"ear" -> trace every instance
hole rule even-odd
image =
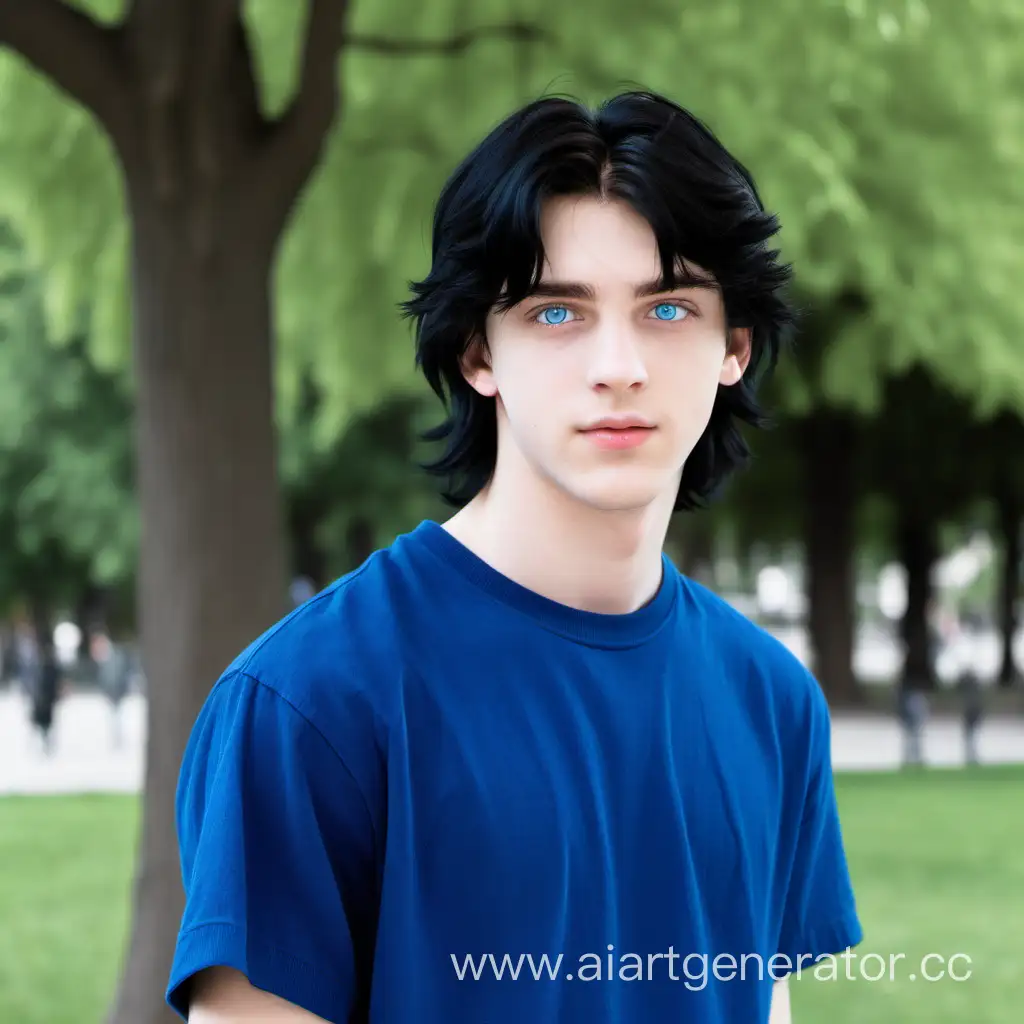
[[[463,375],[466,380],[477,392],[486,397],[494,397],[497,393],[497,385],[489,361],[485,340],[476,335],[470,342],[460,362]]]
[[[751,328],[733,328],[730,333],[726,356],[720,374],[720,383],[725,386],[731,386],[737,384],[742,378],[749,364],[751,356]]]

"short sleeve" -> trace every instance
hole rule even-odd
[[[863,936],[847,861],[835,792],[831,756],[831,725],[827,700],[817,683],[813,682],[809,720],[810,756],[806,793],[789,876],[778,946],[777,977],[797,968],[809,968],[817,958],[828,954],[837,955],[861,942]]]
[[[166,994],[168,1005],[187,1020],[188,982],[198,971],[217,964],[232,967],[246,975],[250,983],[331,1022],[345,1022],[365,1004],[373,939],[375,868],[373,819],[354,777],[323,735],[276,691],[247,676],[235,673],[218,681],[195,723],[182,763],[176,803],[179,850],[186,899]]]

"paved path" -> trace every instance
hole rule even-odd
[[[95,693],[70,696],[58,708],[55,721],[53,755],[45,756],[28,725],[27,709],[20,693],[0,692],[0,793],[138,792],[143,774],[143,754],[145,734],[145,706],[142,697],[131,697],[121,706],[122,747],[113,747],[113,725],[109,705]],[[833,722],[833,758],[837,770],[863,770],[891,768],[899,764],[901,741],[896,721],[881,716],[837,714]],[[980,729],[978,745],[982,763],[1024,763],[1024,718],[990,718]],[[928,724],[924,747],[927,762],[934,765],[951,766],[963,763],[963,746],[958,721],[951,717],[934,717]]]

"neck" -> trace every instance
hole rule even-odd
[[[530,468],[523,472],[504,471],[500,465],[488,486],[442,526],[453,536],[501,574],[545,597],[577,609],[608,614],[627,614],[645,605],[657,592],[662,576],[662,551],[676,493],[672,492],[643,508],[620,511],[604,511],[585,505]]]

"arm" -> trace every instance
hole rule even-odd
[[[253,987],[242,973],[229,968],[215,967],[198,974],[194,988],[189,1015],[189,1024],[312,1024],[325,1020],[270,993]]]
[[[811,680],[809,690],[810,700],[800,724],[802,733],[806,735],[807,755],[799,777],[801,794],[800,818],[793,846],[787,849],[787,885],[777,949],[791,968],[827,955],[837,955],[862,941],[862,933],[842,836],[832,769],[830,710],[824,695],[817,683]],[[789,1021],[789,992],[776,984],[773,994],[773,1012],[769,1024],[776,1024],[775,1001],[779,1004],[779,1021],[785,1024]]]
[[[269,1024],[348,1020],[366,998],[372,964],[372,925],[376,908],[375,824],[360,786],[325,735],[275,690],[236,672],[216,685],[196,724],[183,763],[177,803],[178,832],[186,900],[167,988],[167,1001],[183,1020],[228,1024],[257,1021]]]
[[[773,989],[770,1016],[768,1024],[792,1024],[788,978],[775,982]]]

